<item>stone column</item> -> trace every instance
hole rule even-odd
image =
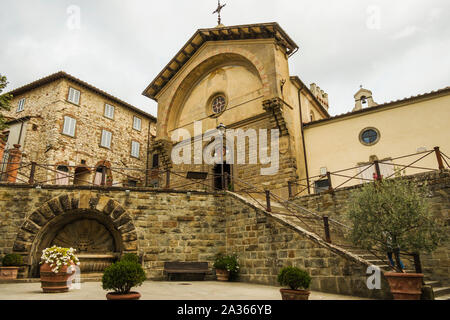
[[[21,146],[18,144],[14,144],[14,148],[9,151],[9,158],[6,169],[6,173],[7,177],[6,181],[11,183],[15,183],[17,177],[18,171],[20,164],[22,153],[20,149]]]

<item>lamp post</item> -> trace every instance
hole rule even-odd
[[[226,126],[222,123],[220,123],[217,128],[217,129],[221,135],[221,174],[222,186],[222,190],[225,190],[224,168],[224,141],[223,141],[225,134],[226,130]]]

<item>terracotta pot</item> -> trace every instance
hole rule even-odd
[[[138,300],[141,298],[141,294],[137,292],[131,292],[127,294],[109,293],[106,296],[107,300]]]
[[[423,274],[409,273],[384,273],[385,277],[386,277],[395,300],[420,300],[422,292],[423,279],[424,275]]]
[[[220,269],[216,269],[216,274],[218,282],[219,281],[229,281],[229,277],[230,273],[229,271]]]
[[[310,291],[304,290],[298,290],[284,289],[280,289],[281,297],[282,295],[282,300],[309,300]]]
[[[17,279],[17,275],[18,273],[19,267],[0,267],[0,279],[3,280],[13,280]]]
[[[73,283],[68,279],[75,273],[75,269],[72,273],[67,273],[68,266],[64,266],[60,269],[58,273],[54,273],[51,268],[49,264],[46,263],[41,265],[40,270],[41,286],[44,293],[59,293],[68,292],[70,287]]]

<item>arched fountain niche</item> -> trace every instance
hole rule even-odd
[[[103,273],[104,269],[110,265],[121,256],[123,249],[121,234],[114,225],[110,217],[105,215],[99,214],[93,210],[78,210],[54,218],[41,230],[33,249],[32,266],[31,273],[33,277],[39,277],[39,261],[43,250],[54,245],[61,247],[76,249],[76,254],[80,261],[81,276],[89,278],[99,276]]]

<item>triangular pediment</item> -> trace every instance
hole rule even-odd
[[[150,84],[144,91],[143,95],[153,99],[181,69],[201,47],[204,43],[212,41],[242,40],[259,39],[275,39],[280,46],[286,51],[286,54],[290,55],[294,53],[298,50],[298,46],[294,42],[277,23],[264,23],[262,24],[243,25],[233,26],[224,26],[207,29],[199,29],[167,65]]]

